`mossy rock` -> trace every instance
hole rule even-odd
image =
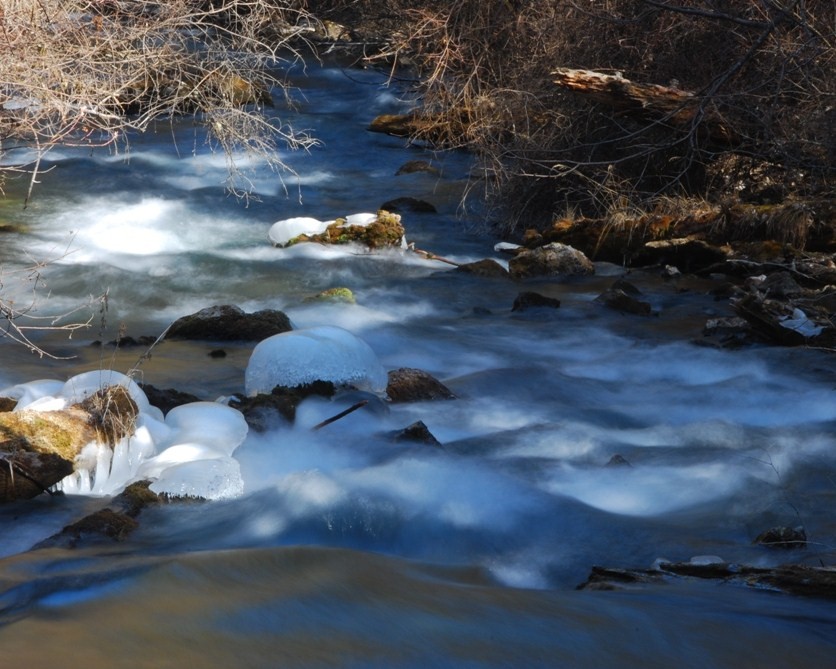
[[[354,294],[349,288],[343,287],[335,287],[320,292],[315,295],[307,297],[303,300],[306,303],[324,302],[327,303],[339,303],[356,304],[356,300]]]
[[[372,249],[391,247],[399,247],[405,234],[400,215],[380,209],[375,220],[367,225],[346,225],[346,219],[339,218],[322,233],[315,235],[302,235],[290,241],[293,243],[304,241],[310,241],[324,244],[335,245],[357,243]]]

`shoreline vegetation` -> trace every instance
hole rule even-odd
[[[571,244],[595,260],[731,277],[746,293],[758,294],[745,279],[780,272],[789,274],[807,300],[802,316],[816,323],[811,331],[833,331],[836,306],[836,202],[834,198],[836,63],[833,32],[836,10],[832,3],[754,0],[729,5],[708,0],[502,0],[497,2],[424,0],[143,0],[9,0],[0,14],[0,157],[23,145],[33,150],[31,162],[0,167],[0,178],[28,178],[30,199],[43,154],[55,145],[127,147],[130,136],[171,115],[192,114],[209,129],[209,142],[228,157],[230,191],[247,199],[251,184],[232,156],[241,148],[281,173],[278,146],[307,149],[317,140],[261,113],[285,86],[272,64],[283,58],[338,57],[359,67],[379,67],[416,94],[421,106],[407,115],[372,119],[369,128],[444,150],[467,150],[477,164],[466,202],[483,208],[487,229],[529,249],[552,243]],[[773,327],[798,316],[799,305],[769,292],[759,295],[756,322],[771,321],[761,334],[774,342]],[[818,343],[830,349],[832,335]]]

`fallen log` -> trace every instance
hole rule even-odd
[[[694,93],[674,87],[655,84],[638,83],[625,78],[620,74],[613,75],[583,69],[559,68],[551,72],[555,84],[564,89],[638,118],[644,118],[682,128],[702,126],[707,132],[710,139],[725,146],[733,146],[739,143],[740,137],[729,125],[712,102]]]

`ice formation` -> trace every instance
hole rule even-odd
[[[238,462],[231,457],[233,452],[247,437],[248,427],[242,413],[223,404],[212,402],[195,402],[172,409],[164,418],[161,411],[151,405],[141,388],[127,376],[113,371],[95,371],[77,375],[66,382],[42,380],[17,385],[0,391],[0,396],[19,400],[15,410],[58,410],[78,402],[106,386],[122,385],[135,401],[139,410],[133,435],[120,440],[113,448],[91,441],[76,458],[74,472],[56,486],[67,494],[115,495],[132,482],[147,479],[152,480],[151,489],[156,493],[217,499],[234,497],[243,494],[243,483]]]
[[[268,235],[272,243],[277,246],[286,246],[290,240],[303,234],[309,235],[320,234],[325,231],[328,225],[334,221],[321,221],[317,219],[308,217],[297,217],[288,219],[281,220],[272,225],[268,233]]]
[[[293,387],[319,380],[330,381],[337,385],[353,385],[359,389],[379,393],[384,392],[388,383],[388,375],[373,351],[365,342],[346,330],[335,326],[321,326],[305,329],[294,330],[269,337],[258,344],[252,353],[245,372],[245,393],[250,396],[270,392],[277,386]]]
[[[268,235],[272,243],[276,246],[284,247],[293,239],[303,234],[310,236],[323,233],[335,220],[323,221],[309,217],[297,217],[278,221],[271,226]],[[366,226],[377,220],[377,214],[367,213],[359,213],[350,215],[344,218],[344,226]]]

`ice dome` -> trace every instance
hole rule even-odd
[[[351,385],[363,390],[379,393],[385,392],[388,382],[388,375],[373,351],[365,342],[346,330],[335,326],[320,326],[306,329],[294,330],[269,337],[258,344],[253,351],[245,372],[245,391],[248,396],[270,393],[275,386],[294,387],[319,380],[330,381],[337,385]]]

